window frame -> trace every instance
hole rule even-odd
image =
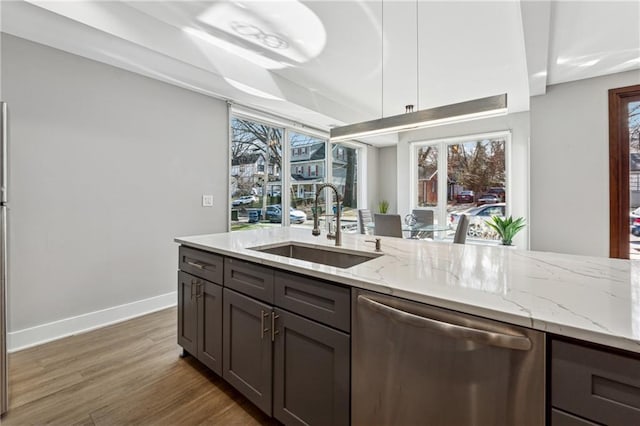
[[[487,132],[443,138],[410,141],[410,182],[409,186],[410,194],[409,200],[410,204],[410,210],[430,210],[434,212],[434,219],[441,224],[447,223],[447,195],[448,149],[449,145],[488,139],[496,139],[503,138],[505,142],[505,199],[508,200],[505,205],[505,216],[510,216],[513,202],[511,191],[512,181],[511,165],[512,133],[509,129],[499,131]],[[432,207],[424,206],[418,206],[418,179],[417,154],[419,149],[426,146],[435,146],[438,151],[438,164],[437,175],[438,179],[437,206]]]
[[[325,173],[325,182],[333,182],[333,167],[332,144],[338,144],[358,150],[358,163],[357,178],[358,182],[357,209],[367,204],[367,194],[365,169],[367,168],[366,144],[355,141],[348,141],[332,142],[329,137],[329,133],[261,111],[229,105],[228,122],[229,127],[228,148],[230,154],[233,142],[232,122],[235,118],[254,122],[264,125],[281,129],[283,133],[282,140],[281,201],[281,206],[289,206],[291,202],[290,188],[291,184],[291,158],[294,154],[291,150],[289,131],[323,140],[325,144],[325,159],[324,163]],[[230,181],[232,169],[231,158],[229,153],[229,166],[227,174],[227,199],[231,201],[230,192]],[[290,226],[290,218],[288,214],[282,214],[281,227]],[[231,232],[231,204],[229,201],[228,210],[227,230]],[[303,155],[302,149],[298,148],[299,155]],[[309,152],[306,146],[305,153]],[[327,209],[329,204],[327,200]]]

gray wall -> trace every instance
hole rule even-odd
[[[109,66],[3,34],[2,39],[2,93],[10,108],[10,216],[9,245],[10,251],[9,332],[176,291],[177,248],[173,240],[174,236],[225,231],[227,227],[228,120],[226,104],[220,101]],[[214,194],[215,208],[201,208],[201,194]]]
[[[545,95],[531,98],[530,118],[531,122],[531,152],[530,157],[531,179],[530,197],[531,211],[531,249],[538,250],[609,257],[609,245],[608,89],[640,84],[640,71],[617,74],[550,86]]]
[[[378,162],[378,182],[379,192],[372,203],[372,212],[378,212],[378,202],[382,200],[389,200],[389,213],[397,213],[397,158],[397,146],[391,146],[385,147],[379,149]]]

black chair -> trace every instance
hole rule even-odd
[[[374,221],[375,221],[374,234],[378,236],[403,237],[402,229],[402,225],[400,215],[394,214],[375,214]]]
[[[373,223],[373,218],[370,210],[366,209],[359,209],[358,212],[360,231],[361,234],[368,234],[366,226],[369,223]]]
[[[465,214],[461,214],[459,219],[453,242],[459,244],[465,244],[467,236],[469,225],[469,217]]]

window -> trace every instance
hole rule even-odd
[[[338,187],[338,189],[343,196],[343,217],[347,220],[357,217],[358,200],[359,194],[358,181],[359,154],[360,148],[345,145],[336,143],[332,147],[332,183]]]
[[[264,119],[249,112],[239,111],[230,118],[231,131],[230,140],[231,164],[230,169],[230,188],[231,230],[242,230],[287,225],[312,228],[313,224],[313,209],[318,185],[325,182],[332,182],[337,186],[343,199],[343,230],[357,232],[357,204],[363,202],[360,174],[364,160],[363,148],[355,143],[329,144],[327,138],[310,130],[300,131],[293,129],[293,124],[279,125],[280,121],[269,118]],[[335,217],[335,201],[327,189],[318,197],[320,221],[323,227]]]
[[[281,206],[280,197],[275,195],[281,186],[282,151],[283,129],[254,121],[237,117],[231,117],[231,169],[238,165],[241,173],[230,177],[231,213],[231,230],[246,229],[247,224],[257,224],[263,222],[281,222],[280,210]]]
[[[455,228],[457,222],[457,213],[466,213],[471,217],[468,237],[481,240],[497,240],[497,235],[485,224],[485,220],[495,215],[504,216],[508,210],[507,161],[506,153],[510,136],[508,132],[416,143],[412,153],[413,182],[412,195],[412,205],[416,208],[421,208],[434,211],[434,223],[450,224]],[[453,236],[454,228],[448,235]]]

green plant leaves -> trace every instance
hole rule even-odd
[[[503,245],[511,245],[512,241],[516,234],[526,226],[526,221],[522,216],[515,219],[511,216],[504,218],[498,216],[494,216],[489,220],[485,220],[486,224],[498,233],[501,238]]]

